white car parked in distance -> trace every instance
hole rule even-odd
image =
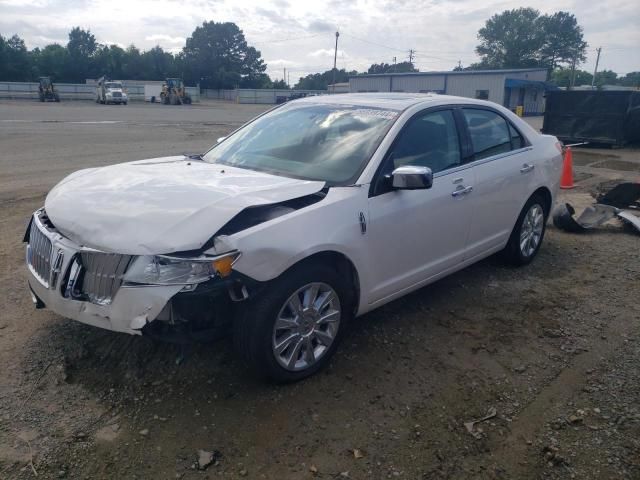
[[[166,157],[82,170],[69,175],[49,192],[44,207],[34,213],[25,237],[30,287],[34,303],[77,321],[115,331],[181,341],[208,339],[231,329],[237,350],[257,372],[278,381],[296,381],[317,371],[328,363],[349,320],[499,251],[514,264],[530,263],[540,248],[547,219],[558,188],[562,160],[560,143],[553,137],[540,134],[508,110],[489,102],[434,94],[370,93],[321,96],[296,100],[264,113],[221,140],[203,155]]]

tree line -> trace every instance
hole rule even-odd
[[[28,50],[23,40],[17,34],[7,39],[0,35],[0,81],[36,81],[41,76],[51,76],[56,82],[84,83],[87,78],[98,78],[104,75],[114,79],[162,80],[169,77],[182,77],[188,85],[200,84],[202,88],[273,88],[273,83],[265,72],[266,66],[259,51],[248,45],[243,33],[235,23],[205,22],[195,29],[180,52],[174,55],[158,46],[143,52],[134,45],[124,48],[117,45],[104,45],[99,43],[90,31],[75,26],[68,34],[68,42],[64,46],[56,43]]]
[[[199,85],[203,88],[221,89],[242,88],[289,88],[283,80],[272,81],[265,72],[267,67],[258,50],[248,44],[241,29],[233,22],[218,23],[211,21],[196,27],[180,52],[173,54],[157,46],[144,52],[133,45],[123,48],[117,45],[105,45],[98,43],[91,31],[76,27],[69,32],[67,45],[54,44],[28,50],[23,40],[17,35],[7,38],[0,35],[0,81],[36,81],[39,76],[51,76],[57,82],[83,83],[88,78],[97,78],[103,75],[116,79],[160,80],[169,77],[182,77],[188,85]],[[591,85],[592,75],[576,67],[585,60],[587,45],[583,37],[583,30],[572,13],[562,11],[544,15],[532,8],[519,8],[504,11],[489,18],[478,33],[479,44],[475,49],[481,60],[466,67],[457,66],[452,70],[467,70],[540,67],[549,69],[549,80],[559,86],[568,87],[573,76],[575,85]],[[313,73],[299,79],[294,89],[325,90],[332,82],[346,82],[350,76],[360,72],[330,69],[321,73]],[[633,72],[621,77],[608,69],[597,73],[595,85],[614,84],[640,87],[640,72]],[[396,64],[381,63],[371,65],[364,74],[419,72],[412,62],[404,61]]]

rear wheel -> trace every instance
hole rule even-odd
[[[314,263],[295,267],[272,282],[261,295],[244,305],[234,323],[234,339],[236,347],[252,369],[264,377],[280,382],[293,382],[312,375],[327,365],[337,347],[351,311],[348,283],[336,271],[328,266]]]
[[[507,260],[514,265],[525,265],[531,262],[538,252],[542,243],[546,229],[546,225],[549,211],[549,207],[546,201],[542,195],[533,195],[524,206],[519,216],[508,243],[503,253]]]

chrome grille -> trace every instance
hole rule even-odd
[[[35,275],[44,285],[48,286],[51,272],[51,263],[52,245],[50,239],[42,233],[35,216],[30,230],[29,237],[29,243],[27,249],[27,261]]]
[[[112,92],[113,97],[116,98],[120,98],[122,97],[122,93],[120,92]]]
[[[90,302],[103,305],[110,304],[113,298],[121,286],[125,272],[134,256],[126,255],[86,251],[79,253],[83,271],[82,285],[79,290],[82,294],[86,295]]]

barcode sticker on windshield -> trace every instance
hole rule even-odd
[[[390,110],[372,109],[356,109],[351,112],[355,115],[368,116],[373,116],[383,118],[392,119],[399,115],[397,111]]]

